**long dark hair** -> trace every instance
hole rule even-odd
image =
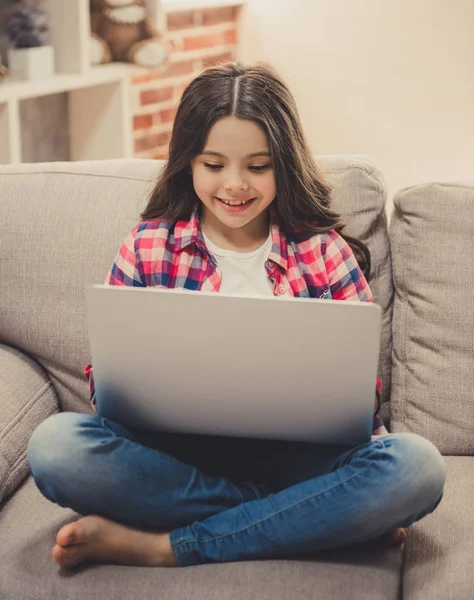
[[[277,193],[275,204],[282,231],[313,235],[335,229],[350,245],[364,275],[368,278],[370,271],[370,253],[364,243],[343,233],[345,225],[340,216],[330,208],[331,188],[316,165],[304,136],[295,101],[290,91],[271,66],[263,63],[248,67],[240,63],[225,63],[207,69],[194,79],[185,90],[179,105],[173,127],[169,148],[169,158],[159,177],[146,208],[141,215],[142,219],[188,220],[197,201],[190,169],[191,160],[202,152],[209,130],[216,121],[224,117],[231,116],[256,122],[267,135],[273,164]]]

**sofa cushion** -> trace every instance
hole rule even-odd
[[[159,165],[151,160],[114,160],[93,162],[33,164],[0,167],[0,288],[3,292],[0,307],[0,340],[31,353],[48,372],[60,399],[62,409],[82,412],[89,411],[88,394],[83,368],[90,360],[83,290],[89,285],[103,282],[117,252],[125,237],[136,223],[143,199],[150,189]]]
[[[62,526],[78,518],[76,513],[51,503],[41,495],[30,477],[0,510],[0,599],[5,600],[42,600],[98,598],[109,600],[120,598],[139,598],[143,600],[176,600],[182,598],[201,600],[301,600],[353,598],[356,589],[357,598],[395,600],[399,599],[401,562],[402,553],[400,549],[383,550],[354,549],[289,560],[258,561],[197,566],[171,569],[109,565],[83,565],[71,571],[60,570],[51,562],[51,552],[57,532]]]
[[[62,409],[83,412],[88,410],[88,394],[82,371],[84,365],[90,361],[84,302],[84,288],[92,284],[102,283],[124,238],[139,220],[139,212],[145,206],[146,198],[163,163],[149,160],[111,160],[107,161],[6,166],[0,166],[0,282],[3,296],[0,308],[0,340],[19,347],[32,354],[47,370],[59,395]],[[390,389],[391,312],[390,303],[392,293],[389,248],[384,209],[385,195],[381,174],[370,159],[355,157],[321,156],[317,160],[334,189],[334,206],[348,221],[347,233],[360,237],[368,244],[373,254],[371,287],[376,300],[383,306],[382,354],[380,370],[384,383],[385,400]],[[388,417],[388,409],[384,408],[383,416]]]
[[[390,229],[395,292],[393,321],[392,430],[396,432],[406,431],[415,432],[431,440],[444,454],[461,455],[472,454],[474,449],[474,270],[472,258],[474,254],[474,184],[424,184],[399,191],[394,200],[395,208]]]
[[[474,513],[473,491],[474,487],[474,457],[446,457],[448,472],[444,496],[436,511],[410,528],[405,550],[403,588],[403,598],[407,600],[444,600],[451,598],[458,600],[472,600],[474,588],[474,572],[472,568],[474,557],[473,517]]]
[[[333,187],[333,206],[343,217],[347,225],[345,230],[348,234],[360,239],[367,245],[371,253],[371,263],[370,287],[374,297],[374,301],[382,306],[382,326],[379,368],[379,374],[383,382],[383,389],[381,415],[387,425],[390,423],[391,358],[392,348],[392,307],[393,291],[392,272],[389,237],[387,228],[386,207],[386,186],[382,173],[373,160],[368,157],[323,155],[316,158],[319,166]]]
[[[45,418],[58,411],[57,397],[48,377],[41,367],[29,358],[12,348],[0,344],[0,502],[13,492],[29,472],[27,458],[27,443],[33,431]]]

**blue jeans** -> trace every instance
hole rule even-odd
[[[110,419],[65,411],[50,417],[37,427],[28,443],[28,459],[32,474],[41,493],[51,501],[84,515],[96,514],[130,526],[170,532],[171,546],[180,565],[283,557],[344,546],[370,540],[398,527],[406,527],[433,511],[441,501],[446,473],[445,461],[431,442],[415,434],[389,434],[357,447],[339,446],[193,435],[132,432]]]

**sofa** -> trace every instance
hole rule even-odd
[[[448,473],[444,498],[435,512],[410,528],[404,547],[381,549],[369,544],[316,554],[273,560],[208,565],[173,569],[94,564],[67,571],[52,563],[51,552],[58,529],[80,516],[42,497],[27,469],[26,447],[33,430],[48,416],[59,411],[91,412],[83,367],[90,361],[84,295],[87,286],[102,282],[124,238],[137,221],[162,164],[158,161],[130,159],[91,162],[0,165],[0,600],[161,599],[192,598],[196,600],[341,600],[346,599],[471,600],[474,596],[474,261],[474,183],[425,183],[399,191],[394,198],[395,208],[388,226],[386,210],[386,188],[381,171],[371,158],[354,156],[320,156],[316,159],[333,188],[333,205],[346,218],[347,232],[364,240],[372,252],[371,288],[383,311],[379,371],[384,383],[382,415],[391,432],[415,432],[431,440],[446,458]]]

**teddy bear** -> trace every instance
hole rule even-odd
[[[169,53],[168,45],[163,38],[153,26],[148,18],[144,0],[90,0],[91,18],[90,61],[92,65],[96,65],[112,61],[131,62],[143,67],[154,68],[158,67],[166,61]]]

